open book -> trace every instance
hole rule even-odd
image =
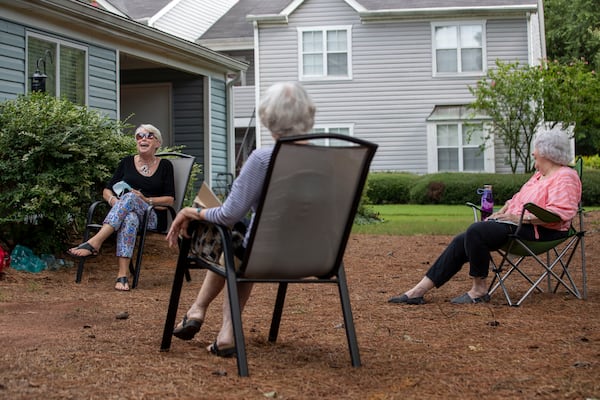
[[[201,207],[208,208],[217,207],[221,205],[221,201],[219,199],[214,193],[210,187],[204,182],[203,182],[194,200],[194,207]]]

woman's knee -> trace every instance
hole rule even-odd
[[[122,230],[126,230],[126,232],[136,234],[139,226],[140,224],[138,216],[135,213],[131,212],[126,215],[123,222],[122,226]]]

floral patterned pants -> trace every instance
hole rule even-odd
[[[112,226],[117,235],[116,246],[116,256],[119,257],[131,258],[134,250],[138,229],[147,208],[149,207],[147,203],[133,193],[130,192],[123,195],[115,204],[104,219],[103,223]],[[148,229],[155,229],[157,225],[157,214],[153,211],[149,214]]]

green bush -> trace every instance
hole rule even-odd
[[[83,107],[77,106],[65,99],[58,99],[45,94],[33,93],[0,104],[0,183],[0,235],[10,239],[11,243],[25,245],[40,253],[56,253],[63,249],[71,234],[79,230],[91,202],[98,199],[99,194],[123,156],[135,152],[135,141],[133,137],[123,135],[124,124]]]
[[[582,200],[583,206],[596,206],[600,205],[600,169],[589,169],[584,167],[582,175],[583,188],[582,193]]]
[[[371,173],[368,178],[367,185],[367,198],[374,204],[399,204],[408,203],[410,199],[410,189],[419,177],[417,175],[408,173]]]
[[[403,173],[370,173],[368,180],[368,197],[373,204],[445,204],[450,205],[463,204],[468,201],[477,203],[481,197],[476,190],[489,183],[493,186],[494,202],[498,205],[504,204],[530,178],[531,174],[441,173],[429,174],[420,176]],[[600,205],[600,170],[585,168],[583,174],[583,186],[582,201],[584,205],[592,206]]]
[[[600,155],[595,155],[593,156],[583,156],[583,164],[585,168],[596,169],[600,169]]]

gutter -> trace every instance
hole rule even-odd
[[[396,20],[397,19],[443,17],[447,17],[455,15],[467,16],[478,15],[501,14],[505,15],[508,14],[521,15],[530,12],[536,12],[538,8],[537,5],[517,5],[513,6],[483,6],[467,7],[423,8],[403,9],[387,10],[359,11],[359,16],[363,22]]]

